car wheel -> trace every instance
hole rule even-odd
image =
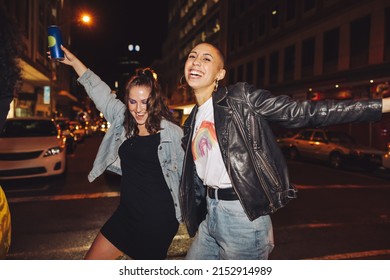
[[[289,157],[291,160],[295,160],[299,159],[299,154],[298,150],[294,147],[291,147],[289,150]]]
[[[330,166],[337,169],[342,167],[342,161],[341,154],[336,152],[335,152],[330,155],[329,160]]]

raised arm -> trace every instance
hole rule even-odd
[[[104,114],[105,118],[112,124],[118,116],[122,117],[126,108],[122,101],[117,98],[115,94],[110,94],[113,92],[108,85],[103,81],[94,73],[89,69],[72,53],[68,49],[61,45],[62,50],[64,51],[64,55],[65,59],[58,62],[71,66],[75,71],[79,77],[78,80],[80,84],[84,86],[86,92],[91,99],[95,104],[97,109]],[[48,55],[50,58],[50,54],[48,51]]]
[[[65,59],[59,62],[73,67],[75,71],[78,75],[80,77],[86,72],[88,68],[72,53],[66,48],[65,47],[61,45],[61,49],[63,50],[65,55],[64,54]]]

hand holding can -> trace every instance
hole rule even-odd
[[[54,25],[52,25],[48,27],[48,42],[50,53],[51,59],[60,61],[64,60],[64,53],[61,49],[62,42],[62,38],[61,31],[58,26]]]

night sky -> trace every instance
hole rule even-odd
[[[105,81],[110,84],[116,79],[114,69],[120,57],[129,55],[128,46],[131,43],[140,45],[141,49],[138,60],[140,61],[143,67],[148,66],[156,59],[161,59],[162,44],[166,38],[168,21],[168,13],[167,0],[83,0],[74,0],[74,14],[76,15],[83,11],[87,11],[91,13],[94,21],[91,27],[80,26],[75,23],[72,26],[72,45],[71,49],[78,57],[82,61]]]

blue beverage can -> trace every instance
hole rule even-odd
[[[64,60],[64,53],[61,49],[60,47],[62,44],[62,37],[60,28],[56,25],[52,25],[48,27],[48,43],[51,59],[56,60]]]

